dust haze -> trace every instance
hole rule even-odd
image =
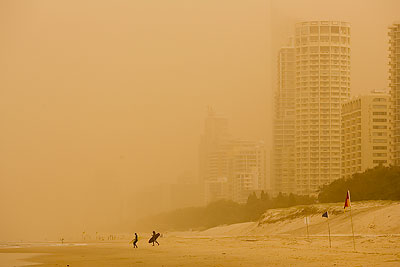
[[[170,183],[178,183],[183,174],[187,174],[196,182],[198,178],[198,161],[200,136],[204,129],[204,121],[209,105],[228,119],[231,134],[236,137],[254,140],[265,140],[268,152],[271,146],[272,106],[276,80],[277,51],[293,33],[293,23],[304,20],[330,19],[349,21],[352,28],[352,52],[351,93],[355,94],[387,88],[387,27],[399,17],[400,1],[269,1],[265,0],[243,1],[220,0],[216,1],[153,0],[147,1],[10,1],[0,2],[0,240],[54,239],[63,235],[92,231],[110,232],[129,229],[124,223],[158,211],[161,196]]]

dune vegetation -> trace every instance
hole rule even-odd
[[[368,170],[363,173],[355,174],[351,179],[339,179],[326,186],[322,187],[318,193],[318,197],[313,197],[291,194],[287,195],[280,193],[275,197],[270,197],[267,193],[263,192],[258,196],[254,193],[248,197],[247,203],[243,204],[239,204],[229,200],[222,200],[211,203],[204,207],[193,207],[181,209],[145,218],[137,222],[137,227],[145,229],[147,225],[152,225],[157,224],[157,229],[164,230],[174,230],[205,229],[217,226],[222,225],[253,221],[256,221],[262,218],[264,213],[271,209],[284,208],[302,205],[307,205],[319,203],[332,203],[344,201],[347,190],[351,190],[351,201],[378,200],[400,200],[400,167],[376,167],[376,168]],[[306,208],[302,211],[313,213],[312,207]]]

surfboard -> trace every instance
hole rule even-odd
[[[160,235],[160,233],[158,233],[154,236],[152,236],[148,242],[150,243],[155,242]]]

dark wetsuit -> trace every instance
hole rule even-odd
[[[138,248],[139,247],[135,244],[138,242],[138,237],[136,233],[135,234],[135,238],[133,244],[134,248]]]
[[[158,243],[156,244],[160,245],[156,239],[155,235],[156,237],[156,234],[154,230],[153,232],[153,236],[152,236],[154,239],[153,243],[152,241],[154,247],[154,243]]]

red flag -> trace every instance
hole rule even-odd
[[[348,189],[345,202],[344,206],[344,210],[346,207],[351,207],[350,200],[350,193]]]

